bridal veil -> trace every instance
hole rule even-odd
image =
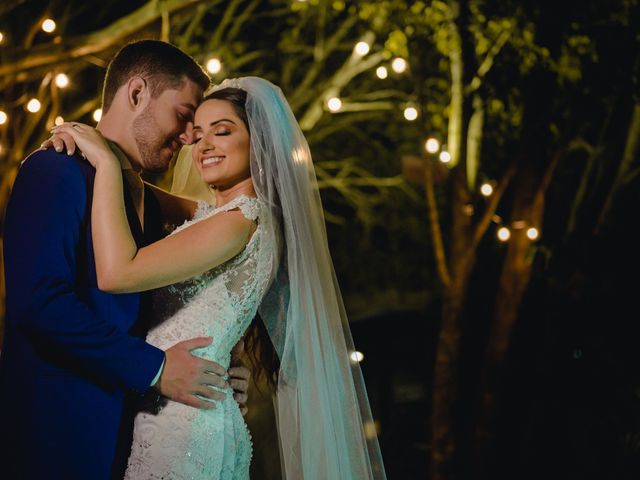
[[[329,251],[321,202],[309,146],[281,90],[270,82],[255,76],[223,81],[213,89],[238,88],[247,91],[246,110],[251,138],[250,164],[253,181],[258,197],[270,207],[270,218],[258,220],[269,229],[280,249],[273,254],[280,259],[272,274],[271,286],[258,310],[281,360],[275,403],[283,474],[287,480],[312,479],[358,480],[386,478],[370,408],[359,364],[349,356],[355,350]],[[192,198],[210,200],[211,195],[192,163],[189,148],[185,147],[176,164],[172,192]]]

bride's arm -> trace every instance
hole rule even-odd
[[[145,182],[153,191],[155,196],[159,203],[164,220],[171,225],[181,225],[186,220],[193,218],[197,205],[197,203],[189,199],[171,194],[171,193],[152,184]],[[57,134],[42,143],[41,148],[55,147],[56,151],[62,152],[65,148],[70,156],[75,152],[76,148],[75,140],[70,134],[63,130],[57,132]]]
[[[70,134],[96,169],[92,210],[92,233],[98,285],[101,290],[116,293],[143,291],[175,283],[202,273],[234,257],[244,248],[250,237],[254,224],[239,211],[224,212],[197,223],[171,236],[138,250],[129,228],[124,203],[121,167],[119,163],[100,135],[93,128],[76,123],[74,128],[65,125],[56,129]]]
[[[171,194],[171,193],[152,184],[145,182],[153,191],[155,196],[159,203],[164,218],[166,222],[172,225],[181,225],[186,220],[193,218],[197,204],[197,203],[189,199]]]

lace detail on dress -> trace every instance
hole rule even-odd
[[[268,286],[274,259],[275,241],[267,236],[267,229],[261,227],[261,219],[266,213],[266,206],[256,198],[242,195],[220,208],[199,201],[193,219],[176,228],[174,233],[217,213],[239,208],[246,218],[257,222],[257,228],[244,250],[235,257],[210,271],[181,283],[159,289],[154,295],[154,324],[147,337],[148,342],[164,350],[179,341],[201,336],[210,336],[214,339],[210,346],[195,350],[194,354],[216,361],[227,368],[230,362],[230,352],[252,321]],[[212,410],[199,410],[162,398],[151,408],[138,414],[135,421],[133,446],[125,479],[163,478],[168,479],[199,479],[248,480],[252,450],[250,434],[233,397],[233,390],[225,389],[226,398]]]

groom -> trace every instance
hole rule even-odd
[[[79,157],[42,149],[28,157],[20,168],[6,212],[4,228],[4,247],[7,302],[5,339],[0,362],[0,477],[8,479],[39,479],[92,480],[121,478],[129,452],[134,402],[153,386],[164,396],[197,408],[211,406],[200,397],[219,399],[221,394],[209,386],[224,386],[222,366],[191,355],[190,350],[210,344],[208,337],[181,342],[164,352],[144,342],[151,305],[147,294],[110,294],[98,290],[91,232],[92,189],[95,170]],[[162,193],[143,185],[139,171],[166,171],[210,79],[193,59],[168,43],[146,40],[127,44],[113,59],[106,73],[103,95],[103,116],[98,126],[122,163],[127,214],[131,230],[139,248],[163,238],[163,222],[171,220],[171,211],[162,211]],[[238,401],[246,399],[248,372],[244,367],[229,370]]]

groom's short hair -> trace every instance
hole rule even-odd
[[[102,100],[102,108],[104,112],[108,111],[119,88],[127,82],[132,76],[139,76],[147,80],[150,86],[152,97],[156,97],[169,88],[180,88],[186,77],[201,87],[204,92],[210,84],[210,78],[201,66],[190,56],[178,48],[166,42],[155,40],[140,40],[129,43],[119,50],[108,66],[104,81]]]

